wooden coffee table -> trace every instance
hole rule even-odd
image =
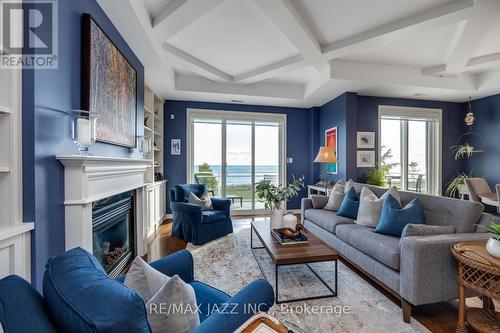
[[[306,230],[303,231],[308,239],[307,243],[288,245],[283,245],[271,235],[269,221],[255,221],[251,223],[251,239],[250,246],[263,276],[267,279],[263,269],[255,253],[255,249],[265,249],[275,265],[275,294],[276,304],[333,297],[337,297],[337,261],[338,257],[337,253],[324,244],[323,242],[310,232]],[[330,292],[330,294],[310,297],[285,300],[279,300],[278,275],[280,266],[294,265],[305,264],[311,271]],[[335,273],[334,277],[335,289],[332,289],[314,269],[309,264],[311,263],[328,262],[333,260],[335,267]],[[262,247],[253,247],[253,237],[254,231],[257,236],[263,245]]]

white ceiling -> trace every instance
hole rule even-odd
[[[218,0],[97,0],[101,6],[145,66],[147,82],[164,98],[219,102],[239,100],[252,104],[306,107],[321,105],[346,91],[352,91],[367,95],[454,101],[464,101],[470,96],[477,98],[500,93],[500,0]]]

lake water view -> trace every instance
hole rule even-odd
[[[234,185],[240,185],[251,184],[251,165],[227,165],[227,172],[228,176],[226,182],[227,186]],[[277,178],[279,173],[279,166],[267,166],[257,165],[255,167],[256,183],[264,178],[264,176],[271,176]],[[221,165],[212,165],[211,167],[213,171],[215,177],[220,181],[221,169]],[[200,166],[195,166],[195,172],[198,172],[198,167]]]

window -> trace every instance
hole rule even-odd
[[[264,209],[264,205],[256,200],[255,191],[255,184],[264,179],[280,184],[284,183],[285,175],[285,131],[286,115],[227,111],[213,111],[188,109],[188,150],[187,173],[189,182],[202,183],[206,185],[209,194],[223,196],[232,199],[232,211],[247,212],[253,212]]]
[[[391,106],[379,106],[379,163],[387,166],[389,170],[387,182],[392,186],[396,186],[400,189],[422,193],[434,194],[438,195],[441,191],[441,132],[442,112],[438,109],[414,108]]]

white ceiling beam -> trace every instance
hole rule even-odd
[[[481,0],[476,3],[475,9],[471,11],[468,19],[456,42],[453,46],[448,60],[445,66],[445,70],[439,69],[433,72],[428,68],[424,71],[429,75],[441,74],[445,73],[449,75],[456,75],[463,72],[470,58],[472,58],[478,46],[486,32],[497,16],[500,11],[500,0]]]
[[[356,35],[342,40],[331,43],[323,48],[323,57],[330,59],[336,58],[378,47],[387,43],[405,38],[419,32],[426,31],[431,29],[465,20],[468,16],[469,11],[474,7],[474,0],[461,0],[411,16],[391,23]]]
[[[319,89],[331,79],[331,74],[329,69],[327,69],[320,73],[314,78],[305,84],[304,91],[304,98],[308,98],[309,97],[315,92]]]
[[[185,91],[232,95],[256,96],[265,97],[301,100],[303,98],[304,90],[302,85],[297,85],[281,83],[263,82],[259,82],[245,85],[232,83],[216,82],[201,77],[190,75],[183,75],[177,74],[175,89],[181,91]]]
[[[154,17],[152,21],[152,25],[160,40],[162,42],[166,41],[196,21],[221,4],[227,0],[205,0],[201,1],[195,0],[174,0],[173,3],[168,3],[158,16]]]
[[[472,58],[468,61],[464,71],[478,70],[487,69],[493,67],[500,66],[500,53],[493,53],[495,54],[491,54],[478,57]]]
[[[321,46],[308,26],[297,11],[290,0],[253,0],[264,14],[300,52],[304,58],[308,59],[315,68],[321,72],[328,66],[328,63],[321,59]]]
[[[303,68],[309,65],[308,61],[300,55],[296,55],[282,60],[272,64],[255,69],[243,74],[235,76],[233,79],[234,82],[243,83],[252,83],[270,78],[285,72],[287,72]]]
[[[180,59],[189,63],[194,66],[198,70],[198,74],[204,76],[208,76],[209,79],[215,76],[229,82],[233,80],[232,76],[231,76],[216,68],[183,51],[165,42],[162,45],[163,50],[168,53]]]
[[[331,61],[331,79],[354,81],[377,83],[384,82],[384,84],[401,85],[416,87],[434,88],[443,89],[465,91],[475,91],[476,89],[474,82],[470,76],[466,74],[462,74],[454,78],[430,76],[423,75],[421,70],[417,68],[359,62],[335,59]]]

